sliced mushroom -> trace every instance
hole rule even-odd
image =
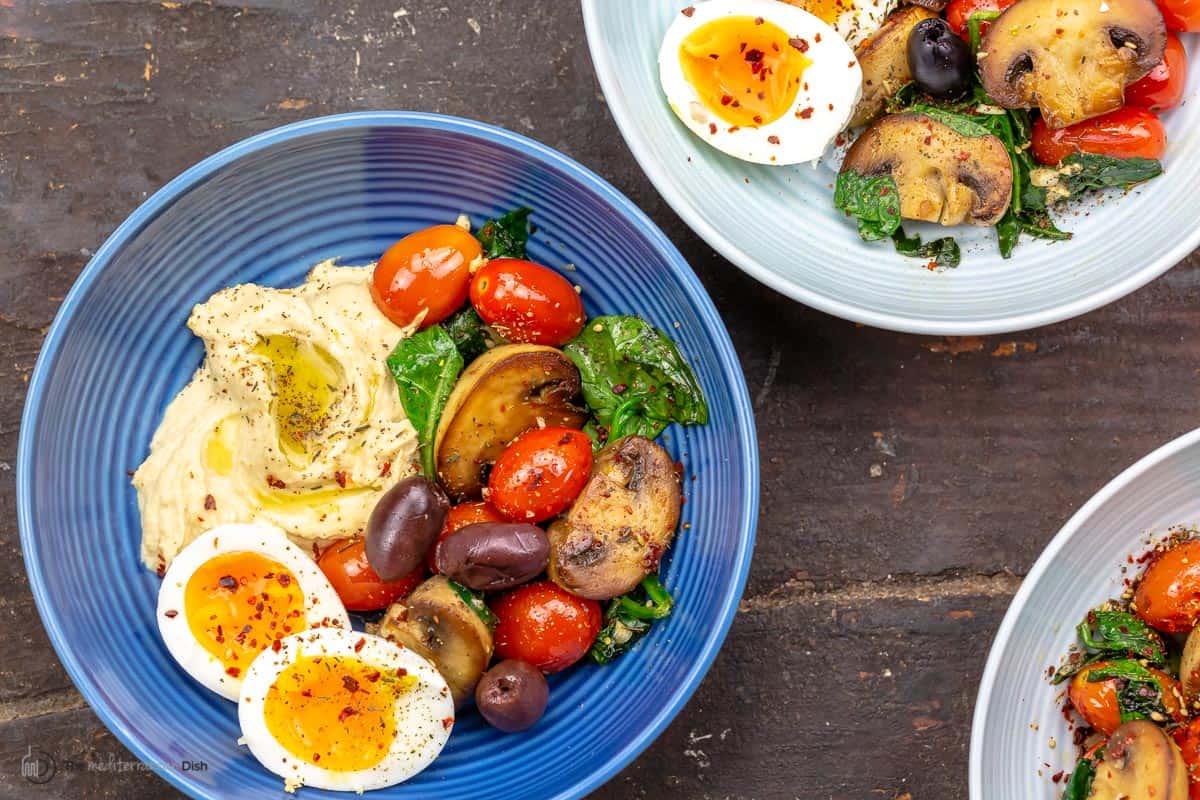
[[[456,707],[461,706],[472,694],[477,683],[486,670],[493,652],[493,639],[490,629],[456,592],[444,576],[434,576],[420,585],[404,600],[391,604],[380,623],[378,634],[410,648],[433,663],[446,681],[451,691]]]
[[[1179,749],[1166,733],[1152,722],[1141,720],[1124,723],[1119,726],[1108,740],[1103,760],[1097,766],[1088,800],[1188,800],[1188,773]]]
[[[979,52],[982,82],[990,97],[1007,108],[1038,107],[1049,126],[1057,129],[1122,107],[1125,86],[1145,75],[1163,58],[1166,40],[1166,26],[1154,0],[1021,0],[1007,9],[988,29]]]
[[[549,577],[565,589],[582,597],[599,600],[615,597],[634,589],[646,575],[658,568],[658,563],[674,536],[681,510],[680,474],[668,453],[661,446],[641,436],[627,436],[607,445],[596,454],[591,477],[569,511],[551,525],[548,532],[550,544]]]
[[[912,77],[907,58],[907,44],[911,31],[920,21],[938,16],[924,7],[912,5],[900,8],[889,15],[880,29],[862,42],[855,50],[862,71],[863,83],[862,94],[850,123],[851,128],[868,124],[882,113],[889,99],[903,86],[911,81]]]
[[[884,117],[862,134],[846,155],[841,170],[869,177],[890,175],[896,182],[900,197],[900,213],[903,218],[934,222],[949,226],[965,223],[988,226],[995,224],[1007,210],[1012,190],[1012,163],[1003,143],[993,135],[967,136],[922,114],[904,113]]]
[[[1180,682],[1186,707],[1192,707],[1200,698],[1200,628],[1195,628],[1188,636],[1181,657],[1179,669]]]
[[[438,477],[450,496],[458,501],[479,497],[493,463],[507,445],[520,433],[540,425],[581,428],[588,417],[586,412],[574,404],[581,387],[578,369],[557,349],[538,345],[512,344],[493,348],[476,359],[461,375],[448,400],[439,423],[435,444]]]

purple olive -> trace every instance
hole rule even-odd
[[[549,699],[549,687],[541,671],[525,662],[510,659],[500,662],[483,675],[476,687],[475,694],[477,708],[488,723],[499,730],[508,733],[518,732],[532,727],[543,715]]]
[[[436,545],[435,558],[438,572],[472,589],[488,591],[504,589],[529,582],[545,571],[548,563],[549,545],[547,534],[538,526],[527,523],[503,523],[486,522],[466,525],[441,541]]]
[[[368,519],[364,547],[368,563],[383,581],[397,580],[409,574],[422,564],[443,527],[449,506],[448,497],[438,485],[422,476],[413,476],[399,482],[380,498]]]

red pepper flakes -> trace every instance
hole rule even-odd
[[[236,667],[228,667],[225,671],[227,674],[233,677],[238,677],[240,674],[240,668]]]
[[[822,41],[821,32],[820,34],[819,32],[815,34],[814,39],[815,43],[819,43]]]
[[[170,609],[164,612],[164,616],[168,618],[174,618],[178,615],[178,611],[174,609]]]
[[[347,484],[347,475],[345,471],[337,470],[334,475],[335,481],[339,486],[341,488],[345,488]]]
[[[216,510],[216,502],[214,496],[211,494],[207,494],[204,500],[204,509],[209,511]]]
[[[726,94],[722,96],[721,101],[721,105],[725,106],[729,105],[733,100],[732,96]]]
[[[695,12],[694,6],[689,6],[681,10],[681,12],[684,16],[689,18],[693,16]]]
[[[396,672],[396,676],[401,678],[406,677],[408,673],[405,668],[397,668]]]
[[[759,115],[754,115],[753,119],[755,123],[759,125],[763,124],[763,118]]]
[[[752,48],[744,52],[743,56],[745,61],[752,64],[760,63],[765,55],[763,51],[757,48]]]
[[[286,587],[291,584],[291,576],[286,573],[281,573],[277,576],[277,580],[281,586]]]
[[[272,648],[271,646],[272,651],[277,653],[280,652],[282,646],[280,639],[275,639],[272,643]]]
[[[380,474],[381,477],[385,477],[389,475],[391,470],[391,461],[385,461],[382,466]]]
[[[354,644],[354,652],[360,652],[365,644],[365,638],[361,638]]]
[[[710,123],[709,128],[710,134],[714,135],[716,134],[718,129],[716,125],[714,123]]]
[[[339,723],[343,723],[348,718],[359,713],[359,712],[348,706],[343,708],[339,714],[338,719]]]
[[[788,44],[802,53],[807,52],[810,46],[808,41],[806,39],[799,37],[793,37],[788,40]]]
[[[765,21],[763,17],[760,16],[755,18],[755,26],[764,24]]]
[[[277,478],[272,474],[268,474],[266,480],[267,484],[273,488],[279,489],[286,488],[286,484],[281,480]]]
[[[970,154],[964,150],[959,152],[957,157],[959,161],[964,161],[969,160]]]
[[[314,753],[312,759],[314,763],[319,761],[320,759],[320,754],[318,753]]]
[[[442,722],[444,729],[449,730],[453,725],[454,721],[453,717],[444,718]]]
[[[814,108],[808,107],[797,112],[796,117],[803,119],[807,119],[811,118],[814,112]]]
[[[158,560],[158,564],[156,568],[156,573],[159,578],[163,578],[167,569],[165,561],[161,555],[159,555]]]
[[[780,138],[775,135],[769,135],[767,141],[771,144],[776,145],[780,145]]]
[[[377,670],[373,673],[367,676],[368,680],[373,683],[378,681],[381,676],[381,672]]]
[[[311,689],[305,688],[300,693],[302,697],[313,697]]]

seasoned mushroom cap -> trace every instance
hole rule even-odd
[[[1163,57],[1166,40],[1166,26],[1154,0],[1021,0],[1005,11],[990,27],[983,40],[979,54],[982,85],[996,102],[1008,108],[1038,107],[1049,126],[1060,128],[1122,107],[1125,86],[1147,74]]]
[[[886,116],[863,133],[848,152],[840,170],[868,177],[891,175],[896,182],[900,197],[900,211],[903,218],[939,223],[949,226],[967,223],[986,226],[995,224],[1007,211],[1012,191],[1012,167],[1010,158],[1002,142],[993,135],[967,136],[923,114],[911,112]]]
[[[912,30],[919,22],[936,17],[936,13],[914,5],[900,8],[891,14],[880,29],[862,42],[855,50],[862,70],[863,80],[862,94],[850,123],[851,128],[866,125],[883,112],[887,102],[899,89],[913,79],[907,60],[907,43]]]

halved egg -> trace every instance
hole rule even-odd
[[[890,13],[898,4],[897,0],[782,0],[782,1],[801,8],[815,15],[832,26],[847,42],[851,47],[857,47],[861,42],[879,29]]]
[[[802,9],[772,0],[710,0],[683,9],[667,31],[659,55],[660,82],[673,111],[692,132],[726,154],[755,163],[786,165],[817,159],[846,125],[861,94],[862,74],[855,54],[831,26]]]
[[[245,673],[260,652],[279,646],[279,642],[290,634],[321,627],[350,628],[348,616],[337,594],[309,554],[291,542],[281,529],[263,524],[233,524],[216,527],[194,540],[173,559],[163,579],[158,598],[157,617],[161,635],[172,657],[199,683],[231,700],[237,700]]]
[[[401,783],[426,768],[441,752],[454,724],[454,705],[448,685],[433,665],[410,649],[377,636],[326,627],[284,637],[278,649],[265,650],[251,665],[242,685],[238,708],[243,742],[267,769],[284,778],[288,791],[303,785],[324,789],[362,792]]]

